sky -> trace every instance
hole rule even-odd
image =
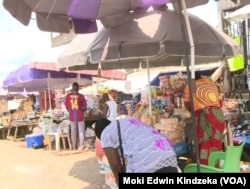
[[[27,63],[33,58],[39,54],[39,52],[43,51],[50,48],[50,32],[43,32],[38,29],[34,20],[33,19],[27,27],[23,25],[18,21],[4,8],[2,4],[2,0],[0,0],[0,87],[2,82],[11,72],[15,71],[18,67]],[[215,27],[218,26],[218,19],[216,3],[214,0],[210,0],[208,4],[193,8],[188,10],[190,13],[194,14]]]
[[[41,31],[36,27],[36,23],[32,20],[28,27],[23,25],[13,17],[9,13],[2,5],[2,0],[0,0],[0,68],[0,84],[2,84],[2,80],[11,72],[18,68],[20,66],[26,63],[37,55],[41,51],[47,49],[45,48],[50,48],[50,33]]]

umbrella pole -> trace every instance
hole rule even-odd
[[[46,112],[47,109],[47,102],[46,91],[45,89],[44,96],[44,108]]]
[[[80,73],[77,73],[77,81],[80,86],[80,81],[81,77]]]
[[[190,98],[191,114],[193,126],[192,129],[193,129],[193,133],[195,133],[194,142],[195,151],[197,167],[197,171],[199,174],[200,170],[199,150],[198,139],[198,137],[196,129],[196,120],[195,115],[194,108],[193,91],[195,91],[195,85],[194,74],[193,72],[192,77],[191,79],[189,64],[188,49],[188,48],[185,30],[184,26],[186,21],[188,20],[187,16],[188,18],[187,12],[184,12],[184,18],[186,18],[186,20],[183,20],[182,10],[186,10],[185,1],[183,0],[179,0],[178,2],[180,14],[181,28],[182,33],[183,37],[183,40],[185,44],[185,61],[187,72],[189,92],[190,94]],[[191,48],[194,48],[192,34],[191,32],[190,25],[188,27],[189,22],[189,21],[186,23],[189,36],[189,39]],[[191,59],[194,63],[194,55],[192,59],[192,56]],[[194,72],[194,68],[195,67],[192,67],[193,71]],[[193,53],[195,52],[193,51],[192,51]],[[193,55],[195,54],[190,54]]]
[[[184,0],[180,1],[182,2],[182,8],[184,13],[184,17],[187,29],[188,36],[190,45],[191,57],[190,55],[191,61],[191,79],[194,80],[195,80],[195,48],[194,44],[193,37],[191,29],[189,20],[188,15],[186,8],[186,5]]]
[[[50,81],[49,83],[50,77],[50,73],[48,73],[47,84],[48,90],[49,104],[49,110],[52,110],[51,98],[50,89],[50,83],[49,85]]]
[[[49,113],[51,121],[52,124],[53,122],[52,113],[51,109],[52,110],[51,98],[50,89],[50,82],[49,81],[51,76],[50,75],[50,71],[48,74],[47,83],[48,91],[49,103],[49,107],[50,113]]]
[[[149,60],[148,56],[146,60],[147,62],[147,68],[148,82],[148,87],[149,97],[148,95],[149,99],[148,97],[149,103],[149,115],[152,116],[152,106],[151,93],[150,78],[149,62]]]
[[[101,82],[101,78],[100,80],[101,74],[100,76],[101,72],[100,71],[101,67],[101,63],[99,61],[97,72],[98,76],[97,79],[98,77],[97,82],[97,93],[99,90],[99,86]]]

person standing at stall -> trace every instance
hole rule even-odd
[[[102,108],[101,106],[102,112],[102,117],[104,117],[111,121],[116,120],[116,119],[118,112],[118,106],[117,104],[108,93],[104,93],[102,96]]]
[[[196,119],[196,128],[198,136],[199,150],[200,163],[208,166],[208,159],[210,152],[215,151],[222,151],[222,138],[225,125],[224,115],[222,109],[222,104],[220,98],[220,94],[216,84],[207,77],[199,75],[201,74],[197,72],[195,74],[195,86],[196,88],[193,94],[194,108]],[[190,111],[191,110],[190,105],[190,96],[188,85],[187,85],[184,91],[184,104],[186,108]]]
[[[78,130],[79,141],[78,150],[80,151],[84,149],[85,148],[84,144],[85,136],[85,129],[84,112],[87,108],[87,104],[84,95],[83,95],[78,92],[79,88],[79,84],[75,82],[72,86],[72,91],[66,95],[65,102],[65,106],[67,109],[69,113],[69,120],[71,124],[71,135],[72,149],[75,150],[77,149],[77,132]]]
[[[101,116],[101,118],[105,118],[109,120],[109,121],[113,121],[117,119],[116,118],[118,113],[118,106],[117,104],[108,93],[103,93],[100,100],[100,106],[101,112],[100,110]],[[99,164],[104,164],[103,162],[104,152],[102,148],[100,140],[97,138],[96,137],[95,144],[96,157],[99,162]]]

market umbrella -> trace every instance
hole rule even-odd
[[[38,27],[40,30],[45,31],[63,33],[68,33],[73,30],[76,33],[92,33],[98,31],[96,20],[101,20],[104,26],[109,28],[117,26],[125,22],[133,16],[133,11],[142,8],[161,5],[168,3],[173,3],[174,8],[179,0],[86,0],[82,1],[78,0],[39,0],[3,0],[3,6],[13,17],[23,24],[27,26],[32,18],[32,14],[33,14]],[[188,8],[204,4],[208,2],[208,0],[188,0],[186,3]]]
[[[90,45],[92,41],[95,37],[95,34],[78,34],[57,57],[56,64],[57,69],[63,69],[70,70],[71,66],[75,68],[74,71],[91,75],[96,77],[113,79],[124,80],[126,79],[127,73],[124,69],[112,70],[103,70],[100,65],[94,65],[93,68],[89,67],[88,68],[89,70],[82,68],[82,64],[83,60],[85,63],[87,56],[86,56],[89,43]]]
[[[125,70],[97,70],[99,69],[93,70],[85,70],[69,71],[66,67],[66,70],[64,66],[62,70],[62,68],[57,67],[57,60],[60,54],[61,54],[67,49],[70,44],[65,44],[67,45],[64,45],[48,49],[42,52],[41,52],[36,56],[30,60],[28,64],[29,68],[40,69],[38,70],[56,71],[64,71],[66,72],[80,74],[90,75],[94,77],[108,78],[117,79],[123,80],[126,79],[127,73]],[[70,63],[74,60],[68,60],[65,62]],[[90,34],[86,34],[86,38],[88,35],[92,35]]]
[[[181,22],[179,18],[179,14],[170,10],[158,9],[145,12],[139,12],[134,18],[119,26],[111,29],[103,28],[97,33],[95,38],[89,46],[88,55],[89,61],[82,61],[82,67],[87,69],[89,65],[92,69],[94,63],[97,68],[100,61],[103,69],[119,69],[123,68],[127,69],[143,67],[143,68],[147,68],[147,57],[150,62],[150,67],[175,66],[181,65],[181,63],[185,56],[184,52],[185,48],[183,44],[183,39],[182,35]],[[242,49],[227,35],[221,31],[211,26],[204,21],[193,15],[189,14],[191,29],[196,50],[195,57],[196,63],[215,62],[226,57],[231,57],[242,53]]]
[[[244,20],[250,18],[250,5],[246,5],[242,7],[227,15],[225,18],[230,21],[239,21]]]
[[[48,90],[61,89],[69,87],[69,85],[77,80],[77,74],[75,73],[69,73],[62,71],[53,71],[43,70],[32,68],[30,68],[28,64],[20,66],[17,70],[16,70],[9,75],[3,82],[3,86],[1,87],[8,89],[8,91],[13,92],[22,92],[25,90],[28,92],[41,91]],[[82,86],[87,86],[92,84],[92,80],[91,76],[82,74],[80,76],[80,83],[78,83]]]

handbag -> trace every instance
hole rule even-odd
[[[119,120],[117,120],[118,133],[119,145],[120,153],[121,151],[122,166],[123,167],[122,172],[125,173],[126,171],[126,167],[125,160],[123,152],[122,143],[121,133],[120,124]]]

